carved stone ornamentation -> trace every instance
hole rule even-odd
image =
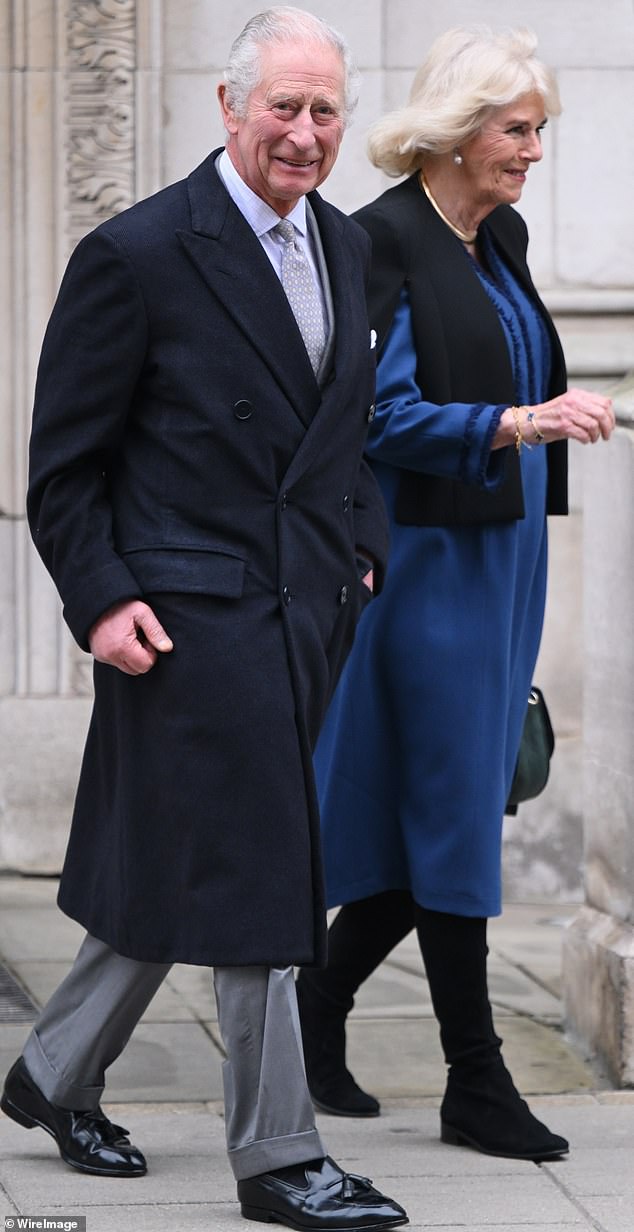
[[[101,222],[131,205],[135,199],[135,77],[136,55],[136,0],[66,0],[65,24],[64,119],[65,143],[65,221],[62,258],[64,263],[79,240]],[[64,646],[64,692],[87,697],[92,691],[91,662],[69,638]]]
[[[70,0],[67,11],[65,93],[67,225],[68,253],[84,234],[102,221],[132,204],[135,198],[135,91],[134,74],[136,54],[136,0]]]

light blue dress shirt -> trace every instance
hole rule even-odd
[[[272,233],[271,229],[280,221],[280,216],[247,185],[236,170],[225,148],[216,162],[216,168],[231,198],[256,235],[281,282],[283,240]],[[307,220],[306,199],[303,195],[286,217],[296,228],[296,242],[306,256],[316,285],[318,289],[325,321],[327,320],[326,305],[313,242]]]

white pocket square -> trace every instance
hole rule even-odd
[[[374,349],[376,346],[377,338],[377,334],[375,330],[371,328],[370,335],[370,349]]]

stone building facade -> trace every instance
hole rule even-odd
[[[33,385],[42,334],[67,257],[79,237],[105,217],[185,174],[223,139],[214,92],[232,38],[257,5],[248,0],[94,0],[0,0],[0,346],[0,746],[0,868],[45,872],[59,869],[91,698],[90,663],[69,638],[52,585],[30,544],[24,517],[26,459]],[[435,36],[451,25],[485,22],[495,27],[528,25],[538,33],[540,55],[556,69],[565,111],[547,131],[543,164],[532,169],[520,208],[530,227],[532,273],[559,325],[573,381],[602,386],[618,383],[634,365],[634,5],[628,0],[444,0],[326,0],[303,4],[343,29],[364,76],[360,105],[325,194],[346,211],[366,202],[386,185],[365,157],[365,132],[373,118],[404,101],[415,69]],[[505,844],[506,896],[580,902],[587,891],[598,916],[578,927],[575,952],[584,958],[590,932],[612,917],[616,897],[621,963],[629,961],[634,1024],[634,779],[632,663],[632,588],[634,504],[628,390],[617,441],[595,450],[572,450],[572,517],[553,524],[547,622],[537,678],[547,694],[559,740],[547,793],[508,821]],[[598,762],[615,755],[608,800],[581,770]],[[618,871],[600,848],[604,809],[619,832]],[[614,883],[629,868],[629,893]],[[616,647],[606,654],[607,627]]]

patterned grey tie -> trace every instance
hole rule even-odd
[[[272,228],[273,233],[279,235],[283,241],[281,281],[306,347],[313,370],[317,373],[324,352],[326,340],[321,299],[308,261],[302,249],[295,241],[295,229],[293,223],[288,220],[282,220]]]

